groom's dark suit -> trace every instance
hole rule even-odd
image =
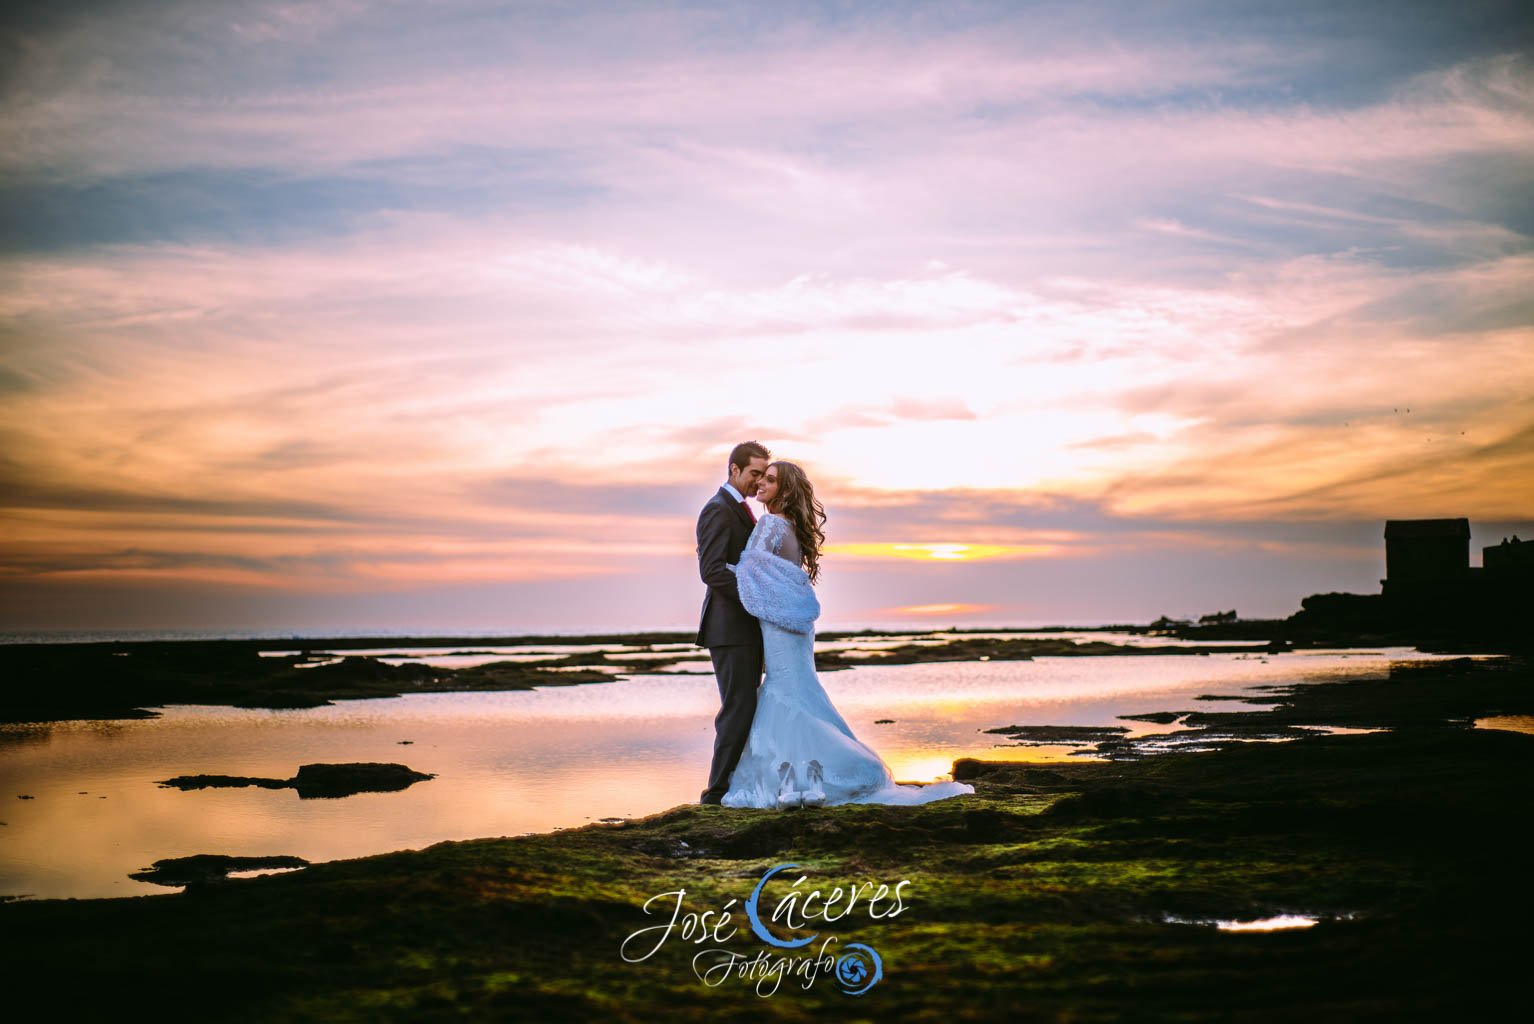
[[[763,652],[760,622],[741,605],[735,573],[726,566],[737,563],[754,527],[750,515],[723,486],[700,512],[696,530],[700,577],[708,587],[702,608],[697,644],[710,649],[721,698],[721,708],[715,719],[716,738],[708,786],[699,799],[715,803],[729,788],[730,778],[743,751],[756,710],[757,690],[763,671]]]

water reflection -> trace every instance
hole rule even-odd
[[[1474,719],[1473,726],[1477,728],[1503,730],[1529,734],[1534,734],[1534,716],[1522,715],[1498,715]]]
[[[250,856],[290,854],[315,862],[425,846],[444,840],[522,834],[652,813],[696,799],[706,781],[719,693],[705,662],[702,672],[668,671],[599,683],[521,691],[419,694],[300,710],[171,706],[157,719],[0,726],[0,894],[64,897],[136,895],[166,890],[126,877],[159,859],[208,853]],[[946,773],[959,756],[1042,761],[1081,760],[1070,745],[1013,743],[982,730],[1007,725],[1128,726],[1132,736],[1179,732],[1182,726],[1120,720],[1118,715],[1162,711],[1252,709],[1241,701],[1192,701],[1203,693],[1237,694],[1252,686],[1342,677],[1387,677],[1391,659],[1432,660],[1405,648],[1358,655],[1345,651],[1255,659],[1226,655],[1042,657],[1032,661],[863,666],[823,675],[822,683],[857,735],[881,753],[900,781],[928,781]],[[335,800],[301,800],[294,791],[252,788],[179,791],[155,783],[183,773],[290,777],[302,763],[396,761],[438,777],[396,793],[368,793]]]
[[[1283,914],[1260,919],[1247,920],[1187,918],[1167,915],[1162,919],[1168,923],[1189,924],[1216,927],[1219,931],[1236,932],[1267,932],[1310,928],[1323,919],[1317,915]],[[1342,913],[1332,917],[1333,920],[1351,920],[1357,916],[1352,913]]]

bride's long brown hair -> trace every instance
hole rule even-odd
[[[770,465],[777,470],[778,491],[774,500],[778,511],[792,526],[802,551],[805,569],[812,584],[818,580],[819,555],[826,538],[822,528],[827,518],[824,508],[816,498],[808,477],[798,465],[790,462],[778,461]]]

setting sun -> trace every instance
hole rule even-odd
[[[923,617],[941,615],[961,615],[968,616],[980,614],[993,610],[992,605],[956,602],[917,605],[901,606],[889,610],[892,614]]]
[[[1024,555],[1043,555],[1053,551],[1054,547],[1048,545],[1016,546],[984,544],[943,543],[855,543],[826,545],[825,553],[845,555],[857,558],[888,558],[949,561],[967,561]]]

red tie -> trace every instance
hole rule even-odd
[[[745,510],[753,525],[755,525],[756,521],[755,517],[746,501],[743,500],[738,503]]]

